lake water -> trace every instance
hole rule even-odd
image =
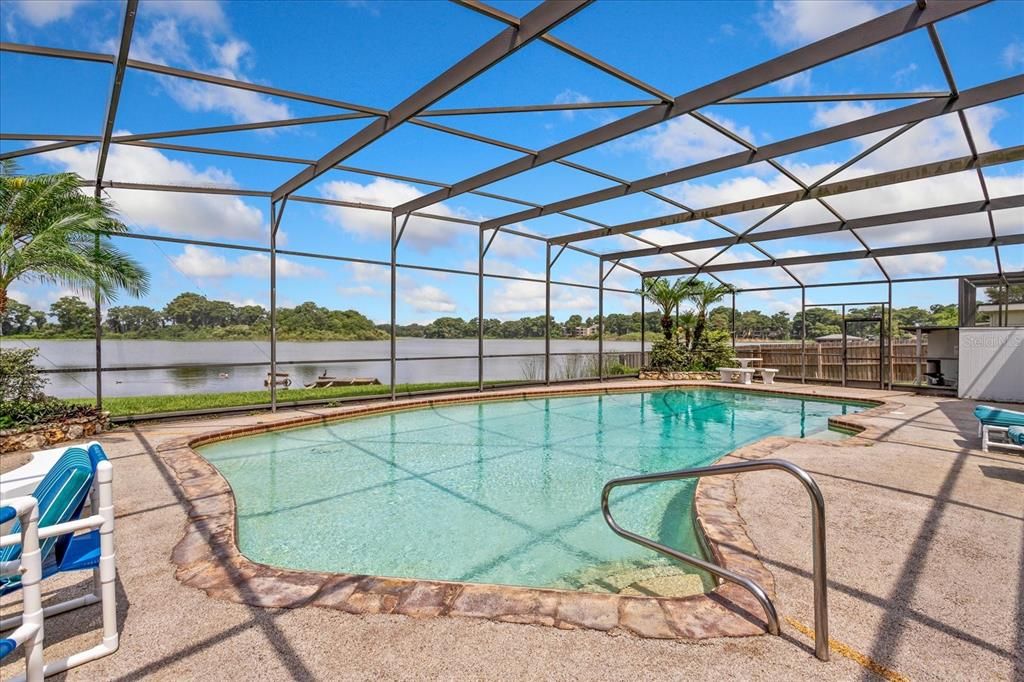
[[[104,340],[103,345],[103,388],[105,396],[122,396],[261,390],[270,365],[269,341],[204,341]],[[291,374],[293,392],[324,372],[337,377],[375,377],[385,384],[389,382],[389,341],[350,342],[278,342],[279,371]],[[477,380],[477,339],[450,340],[403,338],[397,340],[397,379],[399,383],[470,381]],[[49,373],[48,393],[60,397],[91,397],[95,389],[93,340],[0,340],[5,347],[39,347],[38,363],[43,369],[78,368],[82,371]],[[484,354],[505,356],[484,359],[485,380],[542,379],[544,358],[523,357],[544,352],[543,339],[517,340],[485,339]],[[593,355],[552,357],[552,378],[573,378],[597,373]],[[597,341],[565,339],[551,340],[552,353],[597,354]],[[605,341],[605,353],[639,353],[639,341]],[[246,367],[231,367],[231,363],[255,363]]]

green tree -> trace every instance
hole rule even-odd
[[[29,306],[18,302],[10,298],[6,309],[0,317],[0,329],[3,335],[26,334],[31,331],[34,323],[33,312]]]
[[[56,318],[62,332],[78,335],[91,332],[93,324],[93,308],[76,296],[63,296],[50,306],[50,315]]]
[[[933,304],[929,309],[931,319],[931,323],[937,326],[959,326],[959,312],[957,304],[941,305],[943,304]]]
[[[707,314],[710,307],[724,298],[728,294],[734,290],[726,285],[719,285],[697,280],[686,285],[686,297],[695,307],[696,318],[693,328],[691,349],[695,349],[700,344],[707,321]]]
[[[657,307],[661,313],[660,324],[666,340],[672,340],[673,315],[681,302],[688,295],[689,290],[681,279],[670,282],[665,278],[659,278],[654,280],[645,279],[642,288],[637,293],[643,296]]]
[[[24,176],[10,174],[5,167],[0,175],[0,307],[0,315],[7,307],[9,286],[16,280],[45,282],[81,290],[96,291],[103,300],[112,301],[121,289],[133,296],[145,295],[149,285],[149,274],[134,260],[111,244],[106,234],[127,232],[128,228],[116,218],[115,209],[109,201],[83,194],[80,188],[83,179],[75,173],[65,173]]]
[[[806,308],[807,332],[807,338],[812,339],[822,336],[841,333],[841,315],[832,309],[819,307]],[[794,315],[792,325],[792,338],[801,338],[804,314],[799,312]]]
[[[1012,284],[1008,286],[987,287],[984,291],[989,303],[1020,303],[1024,302],[1024,284]]]
[[[163,319],[160,313],[146,306],[123,306],[113,307],[108,310],[105,323],[110,331],[118,333],[143,333],[157,331],[163,324]]]
[[[176,325],[181,325],[196,329],[205,324],[205,311],[208,301],[205,296],[191,292],[184,292],[173,299],[163,308],[164,317]]]

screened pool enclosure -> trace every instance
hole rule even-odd
[[[842,381],[847,382],[847,338],[861,329],[873,344],[879,386],[911,381],[894,373],[894,299],[910,305],[923,287],[942,287],[951,304],[960,301],[961,319],[985,288],[1008,292],[1024,282],[1024,75],[991,70],[987,81],[957,77],[969,54],[957,42],[976,27],[964,20],[1002,4],[973,0],[918,0],[813,41],[776,48],[771,59],[720,75],[705,59],[690,60],[693,49],[714,55],[715,43],[697,30],[677,25],[678,42],[654,45],[629,21],[616,36],[597,34],[586,22],[590,12],[607,19],[632,4],[569,0],[528,3],[520,16],[475,0],[430,4],[440,27],[452,13],[470,13],[480,23],[469,53],[440,65],[435,76],[384,107],[356,103],[330,88],[306,92],[275,87],[258,79],[193,68],[172,53],[160,54],[138,29],[150,6],[128,0],[118,16],[120,36],[104,53],[48,44],[2,43],[2,67],[46,78],[60,69],[103,71],[105,112],[74,104],[74,130],[2,130],[0,156],[31,168],[32,161],[83,153],[92,170],[86,190],[115,200],[133,225],[132,208],[149,202],[184,202],[183,196],[232,197],[270,217],[261,239],[235,239],[231,229],[138,229],[104,238],[153,246],[175,264],[188,254],[215,253],[246,259],[263,278],[270,327],[266,357],[121,362],[108,356],[101,305],[94,306],[95,358],[46,371],[94,373],[90,392],[101,405],[105,386],[139,372],[249,366],[273,377],[295,365],[372,364],[393,398],[402,393],[403,366],[425,361],[473,363],[477,390],[516,377],[487,369],[505,357],[535,364],[526,382],[549,383],[563,379],[552,366],[582,352],[552,344],[553,311],[596,314],[595,379],[605,380],[607,358],[622,358],[635,371],[653,335],[642,322],[640,344],[607,346],[605,324],[610,310],[652,312],[637,291],[651,278],[703,278],[732,287],[730,323],[735,331],[737,300],[749,308],[783,295],[786,310],[801,317],[782,379],[824,381],[822,351],[808,332],[808,310],[827,307],[842,315]],[[345,288],[346,308],[378,295],[387,299],[387,355],[303,358],[282,355],[278,335],[282,277],[304,277],[340,291],[334,272],[373,272]],[[198,98],[256,97],[288,105],[268,110],[311,115],[126,134],[161,118],[123,109],[127,92],[157,93],[159,88],[186,88]],[[408,308],[443,287],[475,299],[476,341],[444,355],[403,354],[397,331]],[[858,55],[869,54],[893,72],[909,67],[884,47],[903,41],[927,47],[931,63],[912,67],[936,76],[890,92],[870,77],[856,90],[820,93],[809,74],[856,73]],[[110,163],[114,154],[142,151],[185,164],[201,158],[272,167],[282,182],[248,188],[224,173],[176,182],[148,176],[152,164]],[[633,93],[631,98],[603,99],[569,90],[553,102],[512,104],[524,79],[567,79],[582,71],[599,75],[610,93]],[[501,350],[486,331],[487,318],[525,312],[544,314],[543,351]],[[607,40],[614,55],[634,46],[637,59],[675,61],[685,88],[666,90],[596,55]],[[347,224],[367,225],[360,235],[377,253],[317,247],[321,225],[303,229],[323,206]],[[340,45],[335,62],[304,58],[303,45],[283,43],[276,52],[302,82],[321,71],[344,69],[346,49],[389,50],[388,45]],[[690,146],[680,163],[643,176],[652,136],[682,130]],[[405,169],[431,165],[433,152],[416,155],[421,135],[452,149],[443,158],[465,170],[424,176]],[[811,106],[816,122],[800,130],[779,123],[777,112]],[[290,146],[309,146],[292,129],[331,139],[316,156],[297,157]],[[459,233],[462,267],[437,259],[435,247],[456,248],[436,235]],[[364,185],[409,188],[375,203],[373,193],[330,191]],[[555,74],[530,73],[537,50],[566,65]],[[1008,324],[1009,296],[996,301],[986,324]],[[394,166],[366,167],[359,161],[376,148],[382,160],[401,150]],[[288,20],[302,25],[314,4],[290,3]],[[997,103],[1010,144],[989,135]],[[506,254],[532,253],[537,266],[508,265]],[[934,145],[927,131],[941,129],[951,143]],[[272,407],[282,400],[276,380],[268,382]],[[618,164],[633,175],[604,169],[629,156],[642,161]],[[190,108],[204,125],[213,105]],[[921,271],[918,262],[940,258],[943,266]],[[728,184],[731,194],[703,191],[715,183]],[[528,119],[539,123],[513,130],[507,122]],[[538,133],[536,147],[522,139],[529,130]],[[183,208],[181,221],[204,218]],[[455,311],[444,301],[430,311]],[[387,22],[387,12],[363,20]],[[237,12],[264,10],[241,4]],[[78,134],[96,120],[95,132]]]

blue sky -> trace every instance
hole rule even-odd
[[[142,0],[130,57],[387,109],[504,28],[498,22],[445,2],[177,2]],[[674,96],[900,6],[890,2],[628,2],[599,1],[558,27],[553,34]],[[3,132],[98,134],[112,71],[109,65],[1,53]],[[118,133],[138,133],[338,113],[338,109],[129,70],[115,127]],[[645,99],[650,95],[536,41],[439,102],[437,108]],[[125,220],[142,233],[266,246],[270,207],[266,199],[111,190]],[[750,95],[931,91],[947,88],[926,33],[920,31],[745,94]],[[267,303],[267,258],[259,253],[121,239],[122,246],[152,270],[156,286],[145,302],[158,307],[184,289],[238,302]],[[406,124],[350,158],[346,165],[450,183],[518,157],[520,153]],[[937,26],[961,90],[1024,71],[1024,2],[998,1]],[[300,166],[114,144],[106,178],[131,182],[215,185],[270,191],[300,170]],[[632,180],[741,150],[734,142],[687,117],[573,155],[570,160]],[[116,51],[122,4],[90,1],[29,2],[9,0],[1,5],[3,40],[110,53]],[[387,318],[387,268],[288,256],[279,265],[279,297],[283,306],[310,300],[332,307],[357,308],[379,322]],[[291,202],[282,223],[284,248],[387,261],[389,214]],[[907,101],[713,106],[701,112],[758,145],[912,103]],[[636,108],[435,118],[431,121],[536,150],[634,112]],[[174,139],[174,143],[315,159],[366,124],[359,120]],[[982,198],[974,172],[834,197],[833,207],[848,218]],[[843,173],[839,179],[967,155],[967,145],[955,115],[922,124]],[[401,273],[400,322],[425,321],[443,314],[476,316],[476,277],[404,269]],[[475,270],[477,240],[475,227],[413,218],[398,257],[404,263]],[[760,164],[667,187],[661,192],[694,208],[797,188],[773,168]],[[391,206],[432,190],[429,186],[333,170],[301,190],[304,195]],[[541,204],[608,186],[610,181],[553,163],[483,189]],[[861,231],[871,247],[985,236],[989,228],[983,215]],[[982,151],[1024,143],[1024,96],[966,112]],[[995,269],[993,249],[896,257],[882,264],[895,277],[988,272]],[[486,284],[487,317],[516,317],[543,313],[543,285],[491,278]],[[486,273],[543,277],[543,244],[501,234],[487,258]],[[884,132],[780,159],[801,180],[813,182],[880,138]],[[582,216],[612,224],[676,212],[676,207],[644,194],[577,209]],[[23,159],[24,171],[73,170],[92,177],[96,146],[83,146]],[[871,260],[793,268],[807,283],[875,280],[882,276]],[[765,242],[773,257],[860,249],[851,234]],[[429,211],[474,220],[505,215],[521,206],[465,194]],[[896,285],[896,305],[955,302],[955,282]],[[562,285],[553,289],[554,315],[596,314],[596,292]],[[704,221],[643,233],[658,244],[722,237],[723,230]],[[597,260],[567,251],[554,270],[558,281],[597,284]],[[1024,193],[1024,163],[984,169],[994,196]],[[757,229],[770,230],[831,219],[820,205],[802,201]],[[808,301],[884,300],[884,286],[809,289]],[[738,305],[771,311],[799,309],[799,291],[741,294]],[[772,268],[725,273],[730,281],[745,287],[790,285],[787,274]],[[544,236],[577,231],[589,226],[562,216],[551,216],[515,226]],[[63,293],[52,287],[18,282],[11,296],[42,307]],[[1024,233],[1024,210],[996,213],[996,228],[1002,234]],[[583,244],[599,252],[645,245],[621,235]],[[766,214],[755,210],[721,218],[731,229],[746,230]],[[1024,270],[1024,246],[1001,248],[1004,269]],[[715,263],[765,258],[749,245],[728,250]],[[638,277],[619,268],[608,279],[609,285],[634,290]],[[610,295],[609,312],[639,309],[635,297]],[[685,264],[663,255],[634,263],[651,269]],[[535,2],[494,2],[501,9],[522,16]],[[26,142],[3,141],[0,150],[20,149]],[[701,263],[715,252],[691,252]]]

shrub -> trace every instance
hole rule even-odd
[[[636,370],[623,363],[613,360],[606,360],[605,365],[605,376],[620,376],[630,374],[634,374]]]
[[[731,366],[735,353],[731,345],[729,332],[722,330],[708,330],[702,336],[691,355],[688,369],[695,371],[711,371],[720,367]]]
[[[664,340],[658,340],[653,344],[648,357],[648,364],[651,369],[666,371],[680,371],[686,369],[690,360],[689,353],[682,347],[672,341]]]
[[[18,427],[25,427],[80,417],[93,416],[98,414],[97,408],[91,406],[70,404],[55,398],[44,397],[38,400],[27,400],[5,401],[0,404],[0,429],[6,429]]]
[[[43,395],[42,391],[47,381],[40,373],[34,362],[39,352],[37,348],[27,348],[25,349],[0,349],[0,403],[5,404],[9,402],[20,401],[30,402],[42,399]]]

